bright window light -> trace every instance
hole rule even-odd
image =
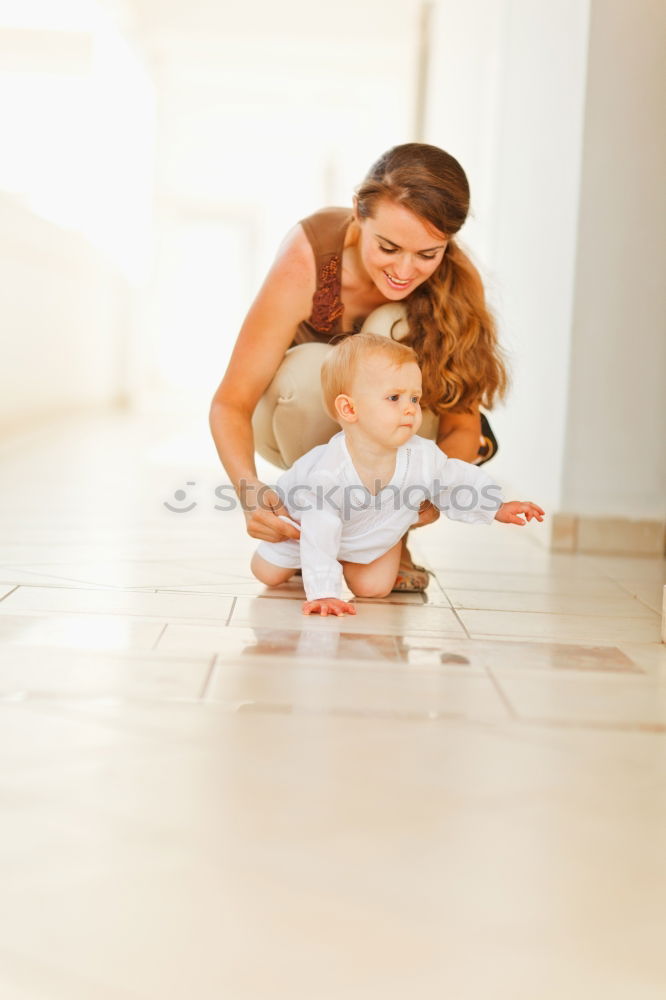
[[[63,227],[78,230],[131,280],[139,282],[146,272],[149,249],[152,197],[154,130],[154,98],[152,86],[139,58],[108,16],[91,0],[70,0],[56,4],[42,0],[0,1],[0,132],[3,136],[3,155],[0,159],[0,189],[17,197],[32,211]]]

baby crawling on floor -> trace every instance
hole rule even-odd
[[[372,333],[349,336],[333,348],[322,365],[321,378],[324,408],[343,428],[328,443],[311,449],[277,480],[276,490],[296,527],[300,530],[300,539],[260,543],[250,563],[255,577],[268,586],[279,586],[301,568],[307,600],[302,607],[305,614],[356,614],[356,606],[341,599],[343,578],[356,597],[383,597],[390,593],[398,571],[404,534],[418,521],[420,504],[428,499],[451,519],[475,523],[489,523],[495,520],[523,525],[534,518],[542,522],[545,512],[532,502],[503,501],[499,487],[476,465],[447,457],[434,442],[417,436],[421,421],[422,379],[415,352],[406,345]]]

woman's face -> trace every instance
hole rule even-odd
[[[388,300],[398,301],[406,297],[417,287],[428,279],[440,264],[448,242],[446,236],[404,207],[384,197],[377,204],[374,216],[364,219],[356,218],[360,228],[359,250],[361,261],[373,282]]]

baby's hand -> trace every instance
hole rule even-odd
[[[506,523],[511,523],[522,525],[536,517],[539,522],[543,521],[545,513],[541,508],[532,502],[511,501],[502,504],[495,516],[496,520]],[[518,515],[525,514],[525,520]]]
[[[343,616],[348,613],[349,614],[356,615],[356,608],[354,605],[336,598],[325,598],[303,603],[302,612],[306,615],[318,613],[322,616],[327,616],[331,614],[338,616]]]

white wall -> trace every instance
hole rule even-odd
[[[662,518],[666,516],[666,209],[666,57],[666,4],[661,0],[593,0],[592,11],[573,330],[563,508],[577,513]]]
[[[141,4],[147,17],[144,33],[158,93],[157,250],[152,284],[145,306],[142,352],[144,377],[134,396],[145,409],[160,405],[160,396],[206,415],[212,395],[223,374],[242,320],[287,231],[302,217],[327,204],[351,205],[353,191],[373,161],[390,145],[413,139],[419,0],[341,0],[334,11],[305,0],[287,0],[280,5],[264,0],[248,7],[195,4],[201,18],[191,17],[187,5],[159,5]]]
[[[439,0],[435,25],[433,64],[427,139],[456,155],[467,171],[472,189],[472,217],[461,233],[461,242],[469,247],[482,272],[497,317],[504,347],[508,351],[514,384],[507,405],[491,415],[502,448],[495,465],[505,481],[554,510],[560,503],[575,266],[589,6],[587,0],[561,0],[556,4],[523,0],[469,0],[464,4]]]
[[[136,52],[94,0],[61,0],[57,11],[45,0],[26,0],[21,4],[0,0],[0,129],[3,147],[0,163],[0,338],[2,346],[0,434],[16,431],[75,408],[114,404],[126,398],[132,363],[130,343],[135,331],[133,302],[147,271],[152,204],[152,97],[150,85]]]
[[[0,435],[15,432],[77,408],[92,406],[122,402],[124,373],[123,334],[127,327],[130,289],[109,261],[80,234],[63,229],[33,213],[12,198],[0,196],[0,274],[0,336],[2,359],[0,382]]]

